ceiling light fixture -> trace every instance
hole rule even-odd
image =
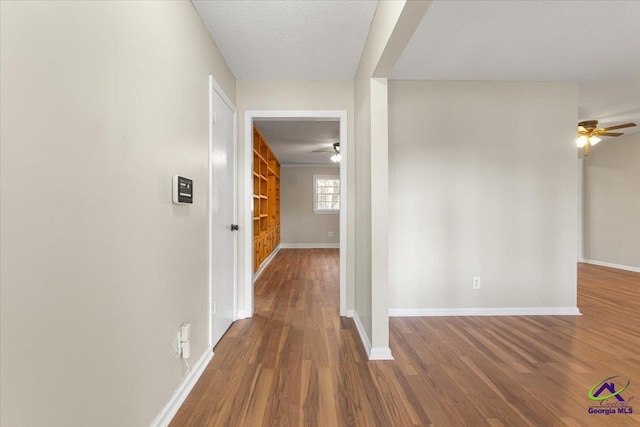
[[[577,138],[577,147],[580,148],[584,147],[587,142],[592,146],[594,146],[603,140],[599,137],[593,136],[587,138],[585,135],[581,135],[581,136]]]
[[[333,144],[333,148],[335,153],[331,156],[331,160],[335,163],[340,162],[341,160],[340,148],[340,144],[341,143],[337,142]]]

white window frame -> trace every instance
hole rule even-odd
[[[313,175],[313,210],[315,214],[340,214],[340,208],[336,209],[318,209],[318,199],[317,184],[318,180],[324,179],[328,179],[337,180],[340,182],[340,175]],[[341,190],[338,194],[340,197],[340,204],[342,203]]]

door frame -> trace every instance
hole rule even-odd
[[[577,210],[578,208],[577,252],[577,262],[584,262],[584,198],[584,168],[585,170],[584,158],[578,158],[578,162],[577,173],[578,177],[577,188],[578,203]]]
[[[209,332],[208,335],[209,349],[213,349],[213,297],[213,271],[212,266],[213,244],[213,168],[213,163],[212,154],[213,150],[214,102],[214,93],[218,94],[224,102],[233,112],[233,146],[230,164],[232,168],[233,184],[233,201],[232,205],[233,213],[233,223],[237,223],[238,217],[237,211],[238,201],[237,168],[237,154],[238,150],[237,135],[237,110],[235,105],[227,95],[222,87],[216,80],[213,75],[209,75],[209,114],[208,119],[209,123],[208,162],[208,189],[207,194],[208,234],[208,313]],[[238,233],[233,233],[233,265],[229,267],[233,269],[233,321],[237,320],[238,269]]]
[[[255,120],[302,120],[339,121],[341,154],[340,171],[340,184],[341,198],[339,219],[340,227],[340,316],[347,316],[347,306],[346,302],[347,288],[347,238],[348,234],[347,223],[347,215],[348,205],[347,201],[348,141],[347,110],[246,110],[244,120],[244,195],[243,199],[244,209],[244,216],[243,221],[244,229],[249,231],[244,234],[244,258],[245,296],[244,313],[246,317],[252,317],[254,308],[253,269],[253,225],[251,199],[253,192],[252,182],[253,160],[252,150],[253,126]]]

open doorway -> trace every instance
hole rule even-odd
[[[254,293],[253,289],[254,275],[254,270],[257,266],[254,260],[254,190],[253,186],[254,168],[254,156],[252,155],[254,147],[254,125],[258,123],[279,122],[292,122],[296,121],[307,122],[313,121],[322,122],[333,122],[338,125],[341,160],[340,158],[340,167],[335,169],[340,182],[339,229],[340,269],[340,316],[347,316],[346,298],[347,292],[347,196],[347,166],[348,162],[347,149],[347,113],[343,110],[320,111],[308,110],[285,111],[275,110],[264,110],[260,111],[246,111],[244,125],[245,129],[244,138],[245,162],[245,194],[244,201],[245,205],[243,223],[246,230],[251,230],[245,234],[245,274],[245,307],[246,313],[251,314],[254,310]],[[328,158],[335,153],[328,153]]]

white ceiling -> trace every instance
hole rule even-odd
[[[599,119],[601,126],[630,121],[640,122],[640,1],[434,1],[396,65],[390,77],[396,79],[527,81],[559,81],[580,83],[579,120]],[[640,129],[624,129],[627,134]]]
[[[598,119],[603,126],[631,121],[640,122],[640,1],[506,1],[478,0],[462,1],[448,0],[433,2],[390,76],[394,79],[527,81],[562,81],[579,83],[579,120]],[[330,1],[324,0],[275,1],[271,0],[221,0],[210,1],[192,1],[237,79],[279,80],[292,79],[316,80],[353,79],[377,4],[375,0]],[[300,144],[328,144],[321,134],[313,136],[319,124],[300,131],[301,124],[295,124],[287,140],[284,122],[265,124],[267,133],[274,132],[268,139],[282,152],[283,163],[317,163],[319,155],[309,155],[306,145],[299,149],[302,158],[288,157],[293,153],[292,140],[308,142]],[[622,130],[627,134],[640,131],[639,127]]]
[[[287,120],[271,120],[267,121],[258,121],[254,122],[269,144],[281,164],[322,164],[336,166],[329,158],[333,153],[329,151],[322,153],[311,153],[315,150],[332,150],[333,143],[339,142],[339,121]]]
[[[640,1],[602,1],[434,1],[393,70],[391,78],[406,79],[458,80],[561,81],[588,81],[637,76],[640,69],[640,57],[637,46],[640,41]]]
[[[311,80],[322,80],[353,79],[377,4],[375,0],[360,0],[338,1],[325,0],[271,1],[210,1],[194,0],[193,3],[233,73],[237,79],[280,80],[292,79]]]
[[[639,127],[619,130],[627,134],[635,133],[640,131],[640,71],[638,76],[621,79],[580,83],[579,108],[579,114],[580,120],[587,120],[591,118],[600,120],[599,125],[604,127],[622,123],[635,122]]]

